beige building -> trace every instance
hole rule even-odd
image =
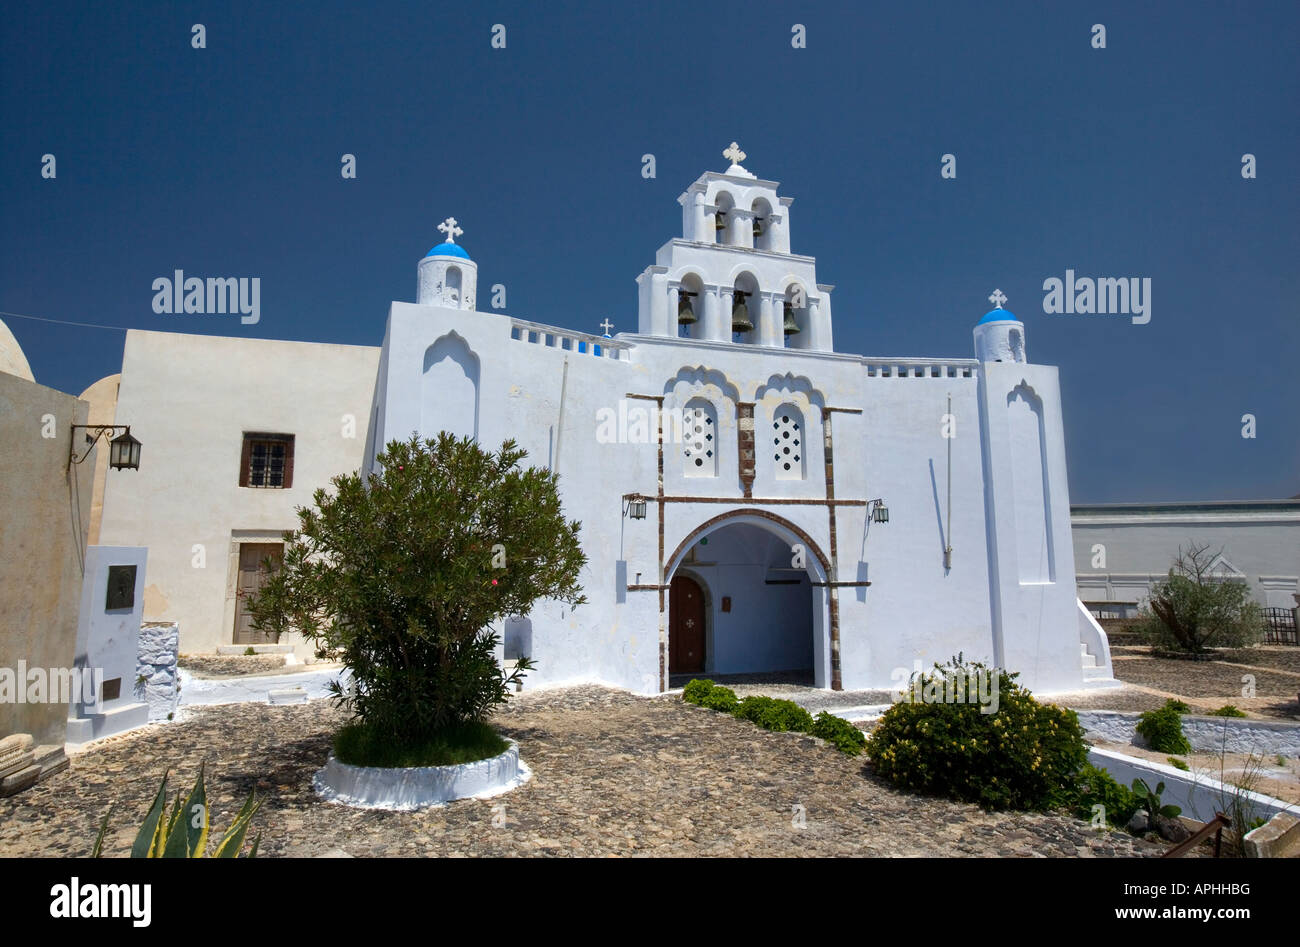
[[[361,467],[379,355],[379,348],[129,330],[111,420],[128,426],[143,446],[140,470],[117,472],[106,478],[98,540],[101,545],[148,547],[143,620],[179,622],[181,652],[210,652],[223,645],[260,643],[264,639],[252,629],[243,603],[260,582],[263,561],[281,555],[283,533],[297,526],[296,508],[311,505],[314,489]],[[110,390],[110,378],[88,388],[87,394]]]
[[[64,744],[69,704],[31,690],[29,670],[48,683],[50,672],[73,668],[91,501],[94,455],[81,464],[69,464],[74,435],[71,425],[87,423],[88,406],[75,397],[35,383],[26,359],[7,327],[0,321],[0,442],[6,446],[0,453],[0,557],[0,672],[10,672],[8,686],[23,688],[23,697],[8,693],[0,703],[0,738],[16,733],[32,735],[36,744]],[[86,448],[84,431],[77,430],[75,439],[79,457]]]

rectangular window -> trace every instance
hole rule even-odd
[[[294,459],[294,435],[253,432],[244,434],[239,485],[243,487],[282,489],[292,487]]]

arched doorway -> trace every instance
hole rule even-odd
[[[705,595],[702,588],[692,577],[679,574],[674,577],[670,586],[669,603],[669,668],[671,674],[694,673],[703,672],[705,668],[706,628]]]
[[[669,592],[668,648],[670,674],[703,673],[721,678],[776,675],[820,687],[831,687],[831,621],[825,556],[807,533],[783,518],[767,512],[733,511],[711,519],[687,536],[668,560]],[[702,602],[702,642],[694,626],[687,626],[686,603]],[[683,661],[687,654],[701,656],[702,662],[688,670]]]

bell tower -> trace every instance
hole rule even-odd
[[[748,157],[734,141],[722,154],[730,163],[725,173],[706,172],[677,199],[682,208],[682,237],[671,240],[657,251],[656,262],[639,276],[639,334],[775,348],[832,351],[830,296],[833,286],[816,283],[814,258],[791,253],[790,208],[794,198],[778,196],[778,182],[762,180],[739,164]]]
[[[454,217],[449,217],[436,228],[446,233],[445,241],[431,249],[419,264],[418,273],[417,304],[456,309],[475,310],[477,267],[463,247],[455,243],[455,238],[463,233]]]
[[[998,288],[988,298],[996,307],[983,316],[974,328],[975,354],[980,362],[1027,362],[1024,325],[1009,311],[1001,307],[1008,299]]]

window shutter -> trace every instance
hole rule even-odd
[[[295,438],[291,436],[287,438],[285,446],[285,453],[283,479],[283,488],[287,489],[292,487],[294,464],[294,456]]]
[[[251,456],[252,442],[248,435],[244,434],[241,455],[239,478],[238,483],[240,487],[247,487],[251,462]]]

